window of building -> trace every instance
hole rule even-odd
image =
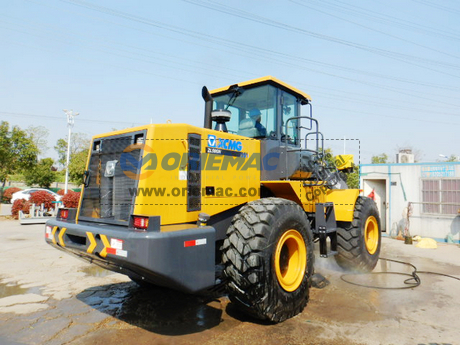
[[[422,182],[422,196],[423,208],[422,206],[423,213],[442,214],[448,215],[457,214],[460,207],[460,179],[424,179]]]
[[[422,180],[422,195],[423,209],[423,213],[440,213],[440,206],[439,202],[440,202],[439,180]]]
[[[444,179],[440,181],[441,183],[441,210],[442,214],[457,214],[460,207],[460,179]]]

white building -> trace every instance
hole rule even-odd
[[[409,203],[411,206],[411,213],[409,217],[409,230],[411,236],[417,235],[434,238],[438,241],[446,241],[448,237],[459,243],[460,237],[460,162],[438,162],[430,163],[362,164],[360,168],[360,188],[364,190],[365,197],[373,194],[380,213],[382,230],[393,236],[407,226],[407,216]]]

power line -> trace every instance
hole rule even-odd
[[[460,113],[453,113],[438,111],[429,110],[417,108],[400,106],[401,105],[396,105],[390,102],[383,102],[367,101],[359,100],[355,98],[335,96],[326,95],[325,98],[329,98],[334,99],[341,98],[347,101],[352,100],[356,103],[366,104],[377,105],[382,108],[392,109],[397,110],[403,110],[414,111],[418,113],[424,113],[432,115],[442,115],[449,116],[460,117]]]
[[[383,103],[369,102],[370,101],[362,102],[361,100],[361,103],[373,104],[377,104],[384,107],[396,109],[409,109],[397,106],[391,105],[394,103],[389,103],[389,102],[382,104]],[[435,112],[424,110],[416,110],[422,112],[434,113],[444,115],[458,116],[459,115],[443,112],[433,111]],[[350,97],[347,97],[343,99],[346,99],[348,102],[350,99]],[[329,96],[331,97],[335,98],[334,99],[338,97],[334,96]],[[296,83],[294,84],[298,84],[300,83]],[[83,59],[86,60],[88,59]]]
[[[321,74],[354,82],[387,90],[414,97],[420,97],[420,95],[409,92],[402,88],[393,87],[389,87],[381,84],[364,81],[318,70],[295,64],[281,60],[267,57],[266,59],[262,59],[262,61],[269,61],[295,68],[297,70],[302,69]],[[142,59],[138,57],[139,53],[135,53],[134,57],[108,51],[101,48],[105,46],[114,49],[103,42],[100,41],[91,46],[91,49],[101,51],[111,55],[118,56],[163,66],[180,70],[196,72],[196,67],[192,65],[188,64],[192,69],[188,69],[174,65],[159,63],[156,56],[154,61]],[[272,53],[271,56],[276,55],[284,56],[289,60],[295,59],[302,60],[302,58],[299,58],[282,53],[263,49],[264,48],[253,47],[268,55],[268,53]],[[418,81],[403,80],[400,78],[391,78],[389,79],[399,80],[413,84],[441,88],[445,87],[438,85],[425,83]],[[33,28],[33,32],[29,33],[7,27],[7,29],[40,37],[37,28]],[[157,53],[147,49],[129,45],[126,47],[149,52]],[[63,40],[61,42],[65,44],[75,44],[69,41],[68,37],[63,36]],[[115,48],[116,50],[133,54],[130,50]],[[213,74],[206,73],[212,69],[206,68],[205,72],[201,73],[213,76]],[[327,64],[322,65],[340,68],[342,66],[338,66]],[[246,75],[251,73],[243,71],[237,71]],[[48,25],[53,31],[53,33],[58,30]],[[222,74],[222,70],[215,70],[216,73]],[[383,77],[383,75],[370,74],[368,75]],[[142,54],[141,55],[151,58],[148,54]],[[309,62],[315,62],[315,61],[307,59],[305,60]],[[443,102],[439,102],[450,106],[451,104]],[[352,70],[354,69],[341,68],[345,70]],[[445,95],[438,95],[439,99]],[[76,38],[83,42],[85,41],[80,38]],[[186,64],[181,63],[181,66],[187,66]],[[458,88],[451,88],[454,90],[458,90]],[[122,44],[117,43],[115,44],[123,46]],[[185,58],[185,61],[192,61]],[[256,58],[260,59],[259,54]],[[233,74],[223,73],[234,76]],[[170,60],[162,59],[164,60],[171,62]],[[451,89],[450,87],[446,87],[444,88]],[[62,36],[62,32],[58,34]],[[44,38],[48,40],[48,36]],[[43,46],[39,48],[43,50]],[[197,64],[201,62],[196,61]],[[153,74],[159,76],[161,75],[155,74]]]
[[[143,74],[146,74],[170,80],[174,80],[192,84],[197,85],[202,85],[195,82],[197,81],[192,81],[180,78],[173,77],[155,73],[149,71],[126,67],[127,66],[121,66],[109,63],[106,61],[102,62],[97,60],[85,58],[81,56],[76,56],[72,55],[72,57],[82,61],[102,63],[103,65],[125,70],[132,71]],[[51,50],[40,47],[35,47],[21,43],[17,42],[9,42],[12,44],[45,51],[52,52]],[[61,54],[71,55],[70,53],[64,52],[58,52]]]
[[[460,14],[460,10],[458,9],[443,5],[442,5],[438,3],[434,3],[430,1],[424,0],[412,0],[412,1],[434,8],[450,13]]]
[[[317,38],[348,46],[374,53],[378,55],[390,58],[436,72],[458,78],[460,77],[447,72],[443,72],[429,67],[415,64],[414,60],[431,65],[436,65],[451,69],[460,69],[460,66],[457,65],[424,58],[373,47],[317,33],[292,26],[272,20],[227,6],[218,4],[213,6],[211,4],[196,0],[183,0],[183,1],[220,12],[242,18],[274,27],[281,28],[290,31],[296,32]],[[162,23],[143,17],[116,10],[110,8],[92,4],[81,0],[59,0],[61,1],[70,4],[86,8],[113,16],[115,16],[175,32],[195,37],[203,36],[204,35],[192,30],[187,30],[174,26]],[[210,39],[216,39],[216,37],[205,35]]]
[[[114,16],[118,16],[125,19],[131,20],[156,27],[161,28],[185,35],[204,40],[209,41],[210,39],[225,45],[234,49],[236,46],[240,51],[251,52],[257,49],[269,57],[269,61],[273,61],[273,54],[286,58],[290,61],[294,59],[298,61],[302,61],[332,68],[348,71],[354,73],[365,75],[370,75],[376,77],[381,78],[419,85],[430,86],[434,86],[438,88],[452,89],[459,90],[455,87],[444,86],[432,84],[425,81],[413,81],[398,77],[393,77],[372,72],[363,71],[346,67],[334,65],[281,53],[271,50],[261,48],[250,45],[246,45],[238,42],[227,40],[194,31],[165,24],[160,22],[137,16],[132,15],[125,12],[118,11],[108,8],[95,5],[79,0],[60,0],[63,2],[90,9]],[[322,73],[324,72],[312,69],[307,69],[316,73]],[[353,79],[358,82],[361,82],[359,80]],[[443,73],[439,71],[435,70],[436,72]],[[34,2],[31,0],[25,0],[28,1]],[[242,55],[246,57],[248,55]]]
[[[313,10],[343,21],[350,23],[355,25],[381,34],[413,45],[445,55],[458,59],[460,59],[460,57],[456,55],[441,51],[432,47],[421,44],[389,33],[384,31],[373,28],[362,24],[355,21],[346,19],[342,17],[329,13],[323,10],[313,8],[313,7],[305,5],[305,4],[299,1],[293,0],[288,0],[291,2],[300,6],[308,8],[309,10]]]
[[[268,18],[257,15],[228,6],[220,4],[216,4],[199,0],[182,0],[182,1],[223,13],[273,27],[280,28],[288,31],[295,32],[320,39],[351,47],[403,62],[415,66],[453,77],[460,78],[460,77],[447,72],[443,72],[426,66],[415,64],[414,61],[416,61],[430,65],[435,65],[446,68],[453,69],[460,69],[460,65],[451,64],[449,63],[401,53],[384,49],[374,47],[322,34],[317,33],[307,30],[272,20]],[[62,1],[83,2],[79,0],[60,0]]]
[[[309,0],[310,3],[315,3],[319,5],[328,7],[341,14],[348,13],[354,18],[363,18],[375,23],[387,24],[392,27],[396,27],[415,32],[440,38],[458,41],[460,38],[459,34],[439,29],[439,27],[432,27],[409,21],[406,19],[402,19],[365,8],[339,0],[333,0],[335,3],[325,0],[321,0],[320,2],[313,0]]]
[[[71,45],[75,45],[75,40],[78,40],[82,46],[90,47],[92,51],[100,51],[111,55],[118,56],[166,67],[189,72],[200,70],[200,74],[215,76],[208,72],[213,70],[208,67],[213,64],[206,64],[206,67],[202,67],[203,64],[199,61],[195,61],[174,56],[142,47],[137,47],[132,45],[128,45],[108,40],[103,41],[101,40],[91,42],[87,39],[84,39],[72,33],[66,33],[69,35],[73,36],[73,41],[70,41],[68,36],[65,35],[59,27],[60,32],[56,32],[58,28],[46,24],[50,28],[49,31],[54,35],[59,35],[63,39],[59,40],[53,37],[52,39],[63,44]],[[7,27],[2,28],[37,37],[41,37],[49,40],[49,36],[45,36],[38,33],[38,27],[32,27],[30,32],[23,31]],[[117,53],[101,48],[106,48],[133,55],[130,56]],[[220,69],[213,71],[223,74],[234,76],[234,74],[230,74]],[[117,47],[115,48],[113,45],[124,47],[131,49],[138,50],[135,52]],[[173,61],[171,61],[171,58],[182,61],[179,66]],[[26,25],[15,23],[13,24],[28,29]],[[155,57],[144,53],[139,53],[138,51],[151,53],[155,55]],[[225,69],[228,70],[247,74],[244,72],[232,69]],[[139,56],[143,56],[153,60],[141,59]],[[11,17],[0,14],[2,16],[11,18]],[[191,62],[197,64],[198,66],[189,63]],[[190,67],[190,69],[185,68],[182,66]],[[165,61],[162,64],[159,60]]]
[[[56,120],[61,120],[63,123],[66,119],[62,116],[60,117],[56,116],[42,115],[23,113],[12,112],[0,111],[0,114],[16,116],[17,117],[41,118],[44,118]],[[114,121],[100,120],[84,118],[79,118],[79,122],[87,122],[102,123],[115,124],[113,123],[120,124],[128,124],[132,126],[136,124],[137,125],[144,125],[140,123],[139,123],[120,121]]]
[[[382,85],[378,85],[373,83],[368,83],[356,80],[357,79],[348,78],[344,78],[344,79],[357,82],[365,83],[365,84],[377,87],[381,87],[382,89]],[[402,89],[396,90],[398,89],[393,88],[389,88],[390,91],[399,91],[397,92],[403,91]],[[127,46],[136,49],[141,49],[145,50],[144,48],[140,48],[132,46]],[[335,77],[342,77],[332,74],[325,73],[328,75]],[[294,67],[299,69],[299,66],[292,64],[290,65]],[[283,60],[278,62],[281,63],[286,64]],[[453,114],[443,113],[441,114],[447,115],[451,115]],[[419,82],[415,81],[413,82],[416,84],[420,84]],[[310,69],[308,69],[315,72],[319,72],[318,71]],[[161,76],[162,77],[170,79],[169,77]],[[407,95],[414,96],[413,94],[406,93],[409,94]],[[114,66],[119,68],[121,67],[119,66]],[[136,70],[140,73],[142,71]],[[128,53],[132,53],[130,52],[128,51]],[[384,85],[383,88],[385,88]],[[276,53],[278,52],[273,52]],[[128,57],[131,58],[133,57]],[[433,85],[428,85],[431,86]]]
[[[376,117],[377,118],[381,117],[392,118],[400,120],[414,121],[419,122],[433,123],[443,125],[449,125],[460,126],[460,123],[446,122],[439,121],[435,120],[426,120],[418,118],[411,118],[403,117],[395,115],[394,116],[390,115],[384,115],[366,112],[367,113],[352,110],[348,109],[332,107],[328,106],[321,105],[317,105],[316,107],[328,109],[337,110],[348,112],[352,112],[354,114],[359,114],[368,116],[371,115]]]
[[[292,67],[297,68],[298,66],[291,63],[273,59],[273,54],[286,58],[290,61],[294,59],[317,64],[332,68],[336,68],[365,75],[370,75],[381,78],[385,78],[402,82],[415,84],[421,86],[434,86],[440,88],[452,89],[452,87],[436,85],[420,81],[416,81],[406,80],[402,78],[394,77],[388,77],[384,75],[380,75],[373,72],[365,72],[340,66],[333,65],[308,59],[302,58],[265,49],[228,40],[221,39],[213,36],[207,35],[181,28],[175,27],[145,18],[135,16],[122,12],[95,5],[90,4],[86,2],[77,0],[61,0],[61,1],[115,16],[139,22],[179,33],[208,41],[211,39],[232,48],[236,47],[241,51],[253,51],[257,49],[269,57],[261,61],[277,62]],[[317,73],[326,74],[335,77],[343,78],[335,74],[331,74],[305,67],[301,68]],[[366,83],[353,78],[344,78],[347,80],[353,81],[366,84]],[[367,85],[378,87],[383,87],[379,84],[371,84],[367,83]],[[400,93],[404,91],[400,89],[398,90],[391,90]],[[407,95],[416,96],[416,95],[405,92]],[[443,97],[441,94],[439,97]]]
[[[313,90],[315,94],[325,95],[327,96],[345,100],[347,101],[352,100],[358,101],[362,103],[371,104],[383,105],[388,104],[398,104],[399,100],[393,98],[385,97],[376,97],[375,95],[365,94],[361,94],[353,92],[347,93],[345,94],[342,90],[330,88],[326,88],[321,86],[309,84],[298,82],[291,82],[291,84],[296,85],[305,85],[308,89]],[[458,104],[443,103],[444,105],[437,103],[432,102],[428,104],[421,103],[417,101],[410,101],[405,99],[403,104],[430,107],[434,107],[437,109],[444,109],[453,110],[457,111],[459,107]],[[317,90],[326,90],[330,92],[323,92]]]

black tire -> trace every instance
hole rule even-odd
[[[251,202],[241,208],[239,212],[233,219],[223,246],[223,261],[225,265],[224,273],[228,281],[227,287],[231,301],[240,309],[259,319],[275,322],[281,322],[302,312],[308,301],[309,293],[309,280],[313,273],[314,258],[312,236],[309,221],[303,209],[293,201],[279,198],[266,198]]]
[[[356,202],[354,212],[354,220],[350,223],[338,222],[337,239],[338,254],[335,257],[338,264],[344,269],[362,272],[368,272],[373,270],[378,261],[381,247],[381,233],[379,213],[375,203],[371,198],[359,196]]]

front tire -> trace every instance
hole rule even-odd
[[[378,261],[381,247],[381,241],[380,220],[378,210],[374,201],[367,197],[359,197],[356,202],[354,213],[354,220],[350,223],[338,222],[337,239],[338,255],[335,256],[337,263],[344,269],[362,272],[369,272],[373,270]]]
[[[302,312],[308,301],[309,293],[309,279],[313,273],[313,266],[314,258],[312,236],[308,219],[303,209],[295,202],[279,198],[265,198],[245,204],[234,218],[227,232],[227,236],[223,246],[223,261],[225,265],[224,272],[228,280],[228,288],[231,301],[239,308],[257,318],[274,322],[281,322]]]

